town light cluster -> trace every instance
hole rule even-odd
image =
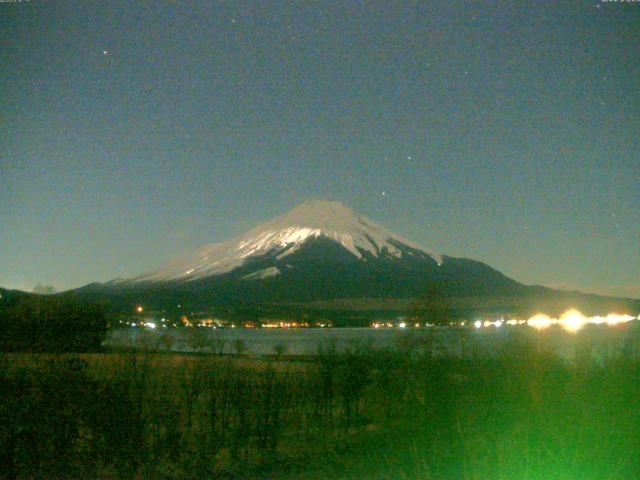
[[[500,327],[504,324],[511,325],[518,325],[525,324],[538,330],[544,330],[554,325],[558,325],[567,331],[572,332],[576,332],[588,324],[602,325],[605,324],[611,326],[629,322],[640,318],[635,317],[631,315],[611,313],[606,316],[597,316],[587,317],[579,311],[575,309],[569,309],[557,318],[554,318],[544,314],[537,314],[526,320],[513,319],[505,321],[504,320],[488,321],[477,320],[474,324],[475,328],[491,327],[489,326]]]

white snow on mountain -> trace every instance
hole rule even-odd
[[[260,280],[278,275],[282,272],[276,267],[267,267],[269,268],[262,269],[242,277],[242,280]]]
[[[367,252],[374,256],[379,256],[386,250],[387,255],[401,257],[403,252],[396,245],[400,244],[421,251],[430,256],[440,265],[443,256],[428,251],[419,245],[389,231],[372,221],[338,202],[319,200],[308,200],[283,215],[262,224],[232,240],[203,246],[191,254],[172,262],[163,268],[132,279],[132,281],[188,281],[228,272],[241,265],[250,257],[262,255],[275,250],[279,251],[278,260],[296,251],[310,238],[323,237],[336,241],[359,259]],[[279,273],[274,266],[275,271],[271,269],[265,269],[270,277]]]

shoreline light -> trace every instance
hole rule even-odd
[[[574,333],[581,329],[590,320],[577,310],[572,309],[565,312],[560,318],[558,322],[564,329],[570,332]]]
[[[493,321],[489,320],[476,320],[473,324],[477,329],[491,327],[499,327],[505,324],[513,326],[527,323],[525,324],[537,330],[543,330],[555,325],[558,325],[568,332],[575,333],[582,329],[587,324],[615,326],[636,320],[640,320],[640,316],[636,317],[628,314],[624,314],[610,313],[606,316],[596,316],[588,317],[576,309],[569,309],[562,314],[559,318],[554,318],[542,313],[538,313],[527,320],[517,319],[511,319],[507,320],[501,319]]]
[[[547,328],[551,326],[554,322],[549,316],[542,314],[538,314],[527,320],[527,325],[534,328],[538,330],[542,330]]]

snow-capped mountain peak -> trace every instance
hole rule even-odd
[[[203,278],[228,272],[242,265],[248,258],[276,252],[278,260],[299,250],[309,239],[323,237],[337,242],[360,260],[363,255],[401,257],[403,252],[402,246],[423,252],[440,264],[443,260],[440,255],[429,252],[419,245],[391,232],[360,214],[338,202],[321,200],[308,200],[282,215],[255,227],[246,233],[227,242],[205,245],[192,254],[176,260],[164,268],[133,279],[135,281],[185,281]],[[270,275],[278,274],[274,269]]]

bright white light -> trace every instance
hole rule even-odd
[[[564,329],[570,332],[576,332],[582,328],[586,324],[588,320],[582,313],[574,309],[572,309],[565,312],[560,318],[558,322]]]
[[[399,328],[403,328],[402,329],[406,328],[406,323],[404,322],[402,322],[399,324]]]
[[[147,321],[146,326],[152,329],[155,329],[156,328],[156,324],[153,322],[148,322]]]
[[[527,320],[517,319],[512,319],[508,320],[500,319],[494,321],[488,320],[476,320],[473,324],[477,329],[490,327],[492,326],[498,328],[505,324],[513,326],[517,325],[526,324],[531,327],[540,330],[546,329],[554,325],[559,325],[569,332],[575,333],[587,324],[603,325],[614,326],[636,320],[640,320],[640,316],[636,317],[626,314],[621,314],[611,313],[606,316],[597,316],[587,317],[579,311],[575,309],[570,309],[565,312],[558,318],[553,318],[541,313],[535,315]]]
[[[542,314],[537,314],[529,319],[527,322],[528,325],[539,330],[545,329],[552,325],[553,321],[551,318],[546,315]]]
[[[603,325],[613,326],[635,320],[634,316],[623,314],[623,315],[611,313],[605,317],[601,316],[597,316],[587,317],[579,311],[575,309],[570,309],[562,314],[559,318],[551,318],[543,314],[539,314],[532,317],[527,321],[528,326],[538,329],[545,329],[552,325],[557,324],[569,332],[575,333],[588,324]]]
[[[606,318],[606,323],[611,326],[616,325],[620,323],[625,323],[631,321],[635,319],[632,315],[628,315],[609,314]]]

